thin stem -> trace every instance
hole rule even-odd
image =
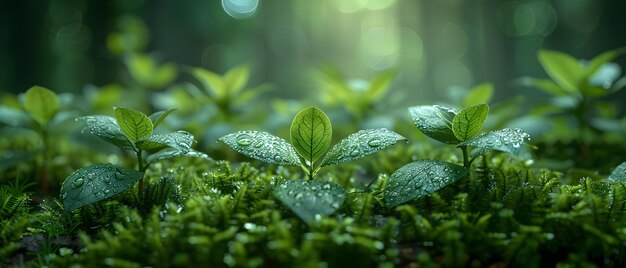
[[[467,148],[467,146],[460,146],[461,149],[463,154],[463,159],[464,167],[469,168],[471,163],[469,159]]]
[[[142,174],[145,173],[146,167],[143,163],[142,155],[142,151],[141,150],[137,150],[136,152],[138,167],[138,169]],[[143,174],[139,181],[138,187],[138,191],[140,195],[143,193],[144,187],[144,181]]]

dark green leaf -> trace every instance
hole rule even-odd
[[[332,127],[329,119],[323,111],[315,107],[309,107],[299,112],[295,117],[291,125],[290,131],[291,143],[295,149],[303,158],[311,163],[315,162],[319,158],[323,155],[325,151],[329,148],[332,137]]]
[[[133,186],[135,182],[142,178],[143,174],[135,170],[112,165],[113,164],[99,164],[82,168],[72,173],[63,183],[61,190],[61,197],[63,201],[65,209],[68,211],[90,204],[94,203],[112,196],[125,190]]]
[[[477,135],[480,131],[488,115],[489,107],[485,104],[479,104],[474,106],[473,106],[462,109],[454,118],[452,124],[452,129],[455,136],[458,140],[463,141],[472,138]]]
[[[415,124],[423,133],[429,137],[444,143],[452,144],[456,144],[460,141],[455,136],[452,130],[452,122],[457,113],[454,110],[435,105],[436,106],[416,106],[408,108],[409,114]]]
[[[518,155],[522,144],[529,139],[529,135],[520,129],[514,128],[506,128],[501,130],[485,133],[469,140],[459,143],[459,146],[473,146],[482,149],[482,151],[491,150],[495,150],[512,153],[513,154]]]
[[[174,111],[176,110],[176,108],[173,108],[163,111],[156,112],[150,115],[149,117],[151,121],[153,124],[153,129],[157,127],[166,117]]]
[[[31,117],[26,113],[22,110],[2,105],[0,105],[0,118],[0,122],[9,126],[16,127],[21,126],[21,127],[29,125],[31,121]]]
[[[156,134],[142,138],[135,143],[136,147],[143,150],[158,150],[163,148],[168,147],[178,150],[184,153],[189,152],[193,143],[195,142],[193,135],[185,131],[178,131],[173,133],[160,134]]]
[[[379,129],[374,129],[362,130],[356,133],[350,135],[331,148],[331,150],[326,155],[323,160],[321,166],[333,165],[338,163],[349,162],[379,151],[402,140],[406,140],[406,138],[394,132],[384,128]]]
[[[178,157],[189,157],[200,158],[213,161],[213,159],[204,153],[193,150],[187,151],[188,152],[183,152],[179,150],[173,149],[166,149],[150,155],[146,157],[147,164],[150,164],[156,161],[168,159]]]
[[[287,180],[275,188],[273,192],[276,197],[284,204],[288,207],[305,222],[309,222],[315,219],[316,215],[325,216],[332,214],[342,205],[346,197],[344,189],[333,183],[321,180],[314,180],[310,181],[302,180]]]
[[[24,95],[23,104],[24,108],[30,115],[35,121],[42,125],[46,125],[55,115],[59,111],[60,102],[58,96],[52,91],[46,88],[38,86],[32,86]]]
[[[7,168],[12,167],[18,164],[26,161],[31,159],[41,153],[41,150],[37,150],[33,151],[4,151],[0,156],[0,171],[4,170]]]
[[[582,64],[574,58],[564,53],[547,50],[541,50],[539,53],[539,61],[548,75],[562,88],[571,93],[577,93],[581,84],[581,80],[585,74]]]
[[[153,129],[153,125],[151,120],[144,114],[138,111],[126,108],[121,108],[117,107],[119,108],[115,108],[115,116],[117,123],[121,130],[124,135],[132,142],[134,142],[144,137],[152,135]]]
[[[613,170],[611,174],[609,175],[608,179],[612,181],[626,182],[626,162],[623,162]]]
[[[426,196],[450,184],[455,182],[467,174],[467,169],[461,166],[454,164],[437,160],[422,160],[407,164],[399,169],[391,175],[384,190],[384,202],[387,207],[394,207],[412,200],[419,197]]]
[[[300,162],[297,154],[294,150],[292,146],[283,139],[275,136],[266,132],[250,131],[241,131],[236,133],[232,133],[218,139],[226,144],[236,151],[249,157],[272,164],[295,166],[300,166]]]
[[[116,122],[115,118],[107,116],[102,116],[99,115],[95,116],[86,116],[75,119],[78,121],[84,121],[89,132],[103,139],[108,142],[118,146],[124,149],[134,150],[134,146],[122,132]]]
[[[468,94],[463,101],[463,106],[466,107],[472,106],[480,104],[487,103],[491,100],[493,93],[493,85],[490,83],[484,83],[475,86],[470,90]]]

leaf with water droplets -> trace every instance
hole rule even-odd
[[[479,154],[489,150],[496,150],[511,153],[517,155],[519,154],[521,146],[525,141],[529,140],[530,135],[521,130],[516,128],[506,128],[501,130],[485,133],[466,141],[459,143],[459,146],[472,146],[480,148]]]
[[[143,174],[135,170],[117,166],[108,163],[104,164],[98,164],[82,168],[74,172],[67,177],[63,183],[61,189],[61,196],[64,204],[65,210],[70,211],[77,208],[100,201],[123,191],[133,186],[135,182],[142,178]]]
[[[204,159],[213,161],[213,159],[206,154],[198,151],[192,150],[185,152],[175,149],[166,149],[150,155],[146,157],[147,164],[150,164],[156,161],[161,160],[173,158],[182,156],[187,157],[201,158]]]
[[[272,164],[295,166],[300,166],[298,155],[291,145],[281,138],[275,136],[266,132],[252,131],[239,131],[239,132],[228,134],[218,139],[223,142],[236,151],[249,157]]]
[[[407,139],[397,133],[384,128],[376,129],[361,130],[358,132],[350,135],[332,147],[323,160],[321,166],[326,166],[345,162],[349,162],[379,151],[402,140],[406,140]]]
[[[154,113],[149,116],[150,119],[153,124],[153,129],[157,127],[166,117],[174,111],[177,109],[175,108],[171,108],[171,109],[160,111]]]
[[[433,106],[416,106],[408,108],[409,114],[415,124],[423,133],[429,137],[444,143],[451,144],[456,144],[460,141],[455,136],[452,129],[452,122],[457,113],[452,109],[435,105]]]
[[[195,142],[193,135],[185,131],[178,131],[173,133],[159,134],[155,134],[139,139],[135,144],[139,149],[146,150],[150,150],[154,151],[162,149],[168,147],[178,150],[184,153],[189,152],[193,143]]]
[[[108,116],[97,115],[95,116],[86,116],[80,117],[75,120],[80,121],[84,121],[89,132],[108,142],[118,146],[124,149],[134,150],[134,146],[122,132],[116,122],[115,118]]]
[[[400,168],[391,175],[384,190],[384,202],[388,208],[394,207],[419,197],[425,196],[455,182],[467,174],[467,169],[461,166],[454,164],[437,160],[422,160],[410,163]]]
[[[42,125],[46,125],[55,116],[59,109],[60,101],[57,95],[52,91],[46,88],[38,86],[33,86],[24,93],[23,98],[23,102],[24,110],[28,112],[33,119],[37,122]]]
[[[336,184],[321,180],[313,180],[309,181],[303,180],[287,180],[275,188],[273,192],[276,197],[304,221],[307,222],[314,220],[316,215],[325,216],[332,214],[342,205],[346,197],[345,190]]]
[[[141,112],[131,109],[127,108],[123,108],[115,107],[114,110],[116,121],[122,132],[130,141],[134,142],[144,137],[152,135],[153,130],[153,125],[151,120],[146,115]]]
[[[470,139],[476,136],[480,131],[487,117],[489,111],[489,107],[485,104],[480,104],[472,106],[463,109],[453,118],[452,125],[452,129],[455,136],[458,140],[463,141]]]
[[[291,143],[300,156],[311,163],[313,163],[323,155],[329,147],[332,137],[332,129],[330,121],[326,114],[316,107],[310,107],[301,111],[297,114],[292,122],[290,130]]]
[[[613,172],[609,175],[608,180],[614,181],[625,182],[626,182],[626,162],[623,162],[613,170]]]

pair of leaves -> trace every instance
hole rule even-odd
[[[250,157],[273,164],[296,166],[301,166],[298,155],[304,159],[308,166],[311,166],[322,157],[329,147],[332,137],[332,129],[329,118],[319,109],[315,107],[309,107],[298,113],[291,124],[291,145],[283,139],[265,132],[251,131],[242,131],[224,136],[219,139],[236,151]],[[319,167],[351,161],[368,155],[381,150],[406,138],[392,131],[382,128],[378,129],[362,130],[349,136],[331,148],[319,165]]]
[[[317,215],[322,216],[326,216],[331,214],[341,207],[346,197],[345,190],[336,184],[320,180],[304,181],[306,180],[287,180],[279,185],[273,190],[273,194],[284,204],[288,207],[305,222],[309,222],[315,219]]]
[[[235,105],[233,106],[241,105],[257,97],[264,92],[271,88],[267,85],[263,85],[255,88],[244,90],[249,80],[250,72],[250,66],[247,64],[242,64],[231,69],[222,76],[213,72],[200,68],[190,68],[189,72],[195,79],[199,81],[205,91],[213,102],[219,105],[228,106]]]
[[[38,123],[43,126],[47,125],[54,117],[57,113],[60,107],[60,101],[58,96],[52,91],[46,88],[38,86],[33,86],[23,94],[23,106],[25,111]]]
[[[176,79],[178,72],[177,66],[173,63],[166,63],[159,65],[154,58],[148,55],[132,54],[125,59],[125,62],[130,74],[133,78],[140,86],[145,87],[158,89],[162,88]]]

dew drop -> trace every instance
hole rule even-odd
[[[74,188],[78,188],[82,186],[84,183],[84,179],[82,178],[78,178],[78,179],[74,181],[73,186]]]
[[[323,189],[328,190],[332,189],[331,188],[330,184],[325,184],[323,187]]]
[[[297,199],[302,199],[303,195],[302,193],[298,193],[295,197]]]
[[[368,141],[368,145],[371,147],[379,147],[382,143],[379,139],[375,138],[372,139]]]
[[[251,138],[248,134],[241,134],[237,136],[237,138],[236,142],[241,146],[248,146],[252,143]]]
[[[353,150],[350,154],[352,157],[356,157],[360,155],[360,151],[358,150]]]

